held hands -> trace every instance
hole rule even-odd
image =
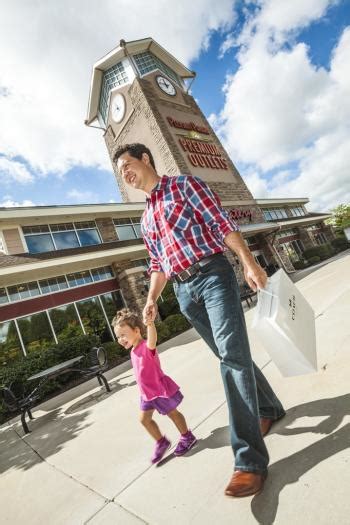
[[[244,266],[244,274],[246,281],[252,290],[257,291],[257,289],[261,289],[265,288],[267,281],[267,275],[264,269],[254,261]]]
[[[146,326],[147,325],[154,322],[157,315],[158,309],[156,302],[151,299],[148,299],[144,308],[143,313],[143,322]]]

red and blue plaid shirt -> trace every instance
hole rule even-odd
[[[147,200],[146,206],[141,223],[142,232],[145,244],[150,256],[150,262],[149,273],[156,272],[164,272],[168,279],[191,266],[200,259],[214,254],[223,252],[226,247],[223,239],[231,232],[240,230],[238,226],[221,206],[219,198],[199,177],[182,175],[174,177],[163,176]]]

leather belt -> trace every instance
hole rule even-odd
[[[173,280],[180,283],[185,281],[200,271],[200,269],[208,264],[212,261],[214,257],[221,255],[222,255],[222,252],[220,252],[201,259],[192,265],[188,268],[180,272],[173,277]]]

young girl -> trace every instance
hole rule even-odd
[[[153,322],[147,323],[147,341],[142,338],[144,326],[140,318],[134,313],[126,309],[118,311],[112,322],[113,327],[118,341],[124,348],[131,349],[131,359],[134,370],[136,381],[138,383],[141,395],[140,408],[141,408],[140,421],[149,433],[156,441],[155,449],[151,460],[153,464],[159,462],[171,445],[170,441],[162,434],[156,422],[152,417],[155,410],[163,415],[167,415],[174,423],[181,435],[173,455],[181,456],[191,449],[197,441],[195,437],[188,428],[185,418],[177,409],[183,398],[178,385],[162,371],[156,347],[157,333]]]

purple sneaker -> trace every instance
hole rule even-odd
[[[188,431],[186,434],[181,436],[179,441],[174,451],[174,455],[176,456],[180,456],[184,454],[192,448],[197,442],[197,438],[193,435],[191,431]]]
[[[153,455],[151,459],[152,464],[156,464],[157,463],[161,460],[165,453],[170,447],[171,443],[164,435],[161,439],[156,442],[155,449]]]

